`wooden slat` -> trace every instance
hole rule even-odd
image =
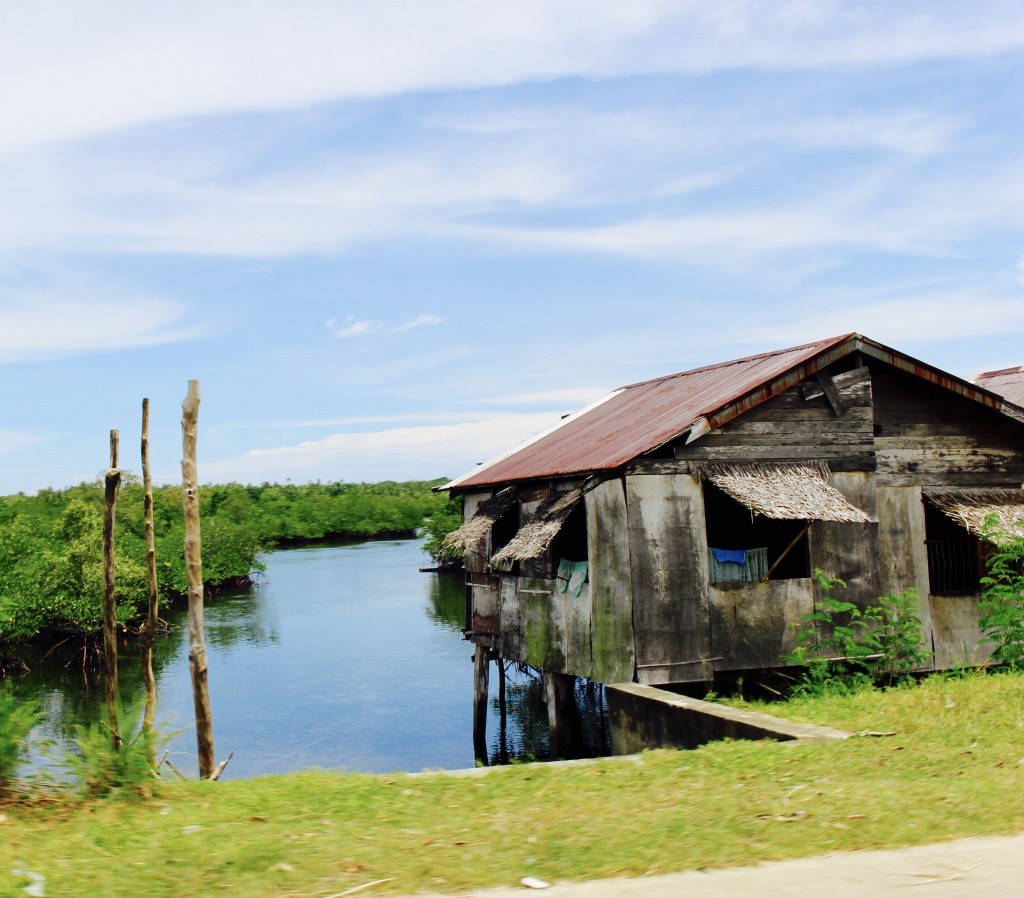
[[[711,620],[711,646],[713,654],[722,660],[715,660],[714,669],[724,671],[752,669],[781,666],[783,655],[795,649],[795,636],[804,615],[813,612],[813,596],[812,581],[808,578],[752,583],[717,584],[709,587],[709,601]]]
[[[931,609],[934,603],[929,599],[929,579],[924,510],[920,486],[899,487],[876,485],[878,528],[878,550],[880,562],[879,595],[896,595],[913,588],[921,599],[920,611],[924,632],[924,647],[930,651],[935,647]]]
[[[651,684],[705,678],[701,664],[640,670],[640,666],[710,658],[706,527],[701,486],[693,477],[686,475],[626,477],[637,665],[639,681]]]
[[[632,682],[634,675],[634,645],[631,570],[628,519],[624,483],[620,478],[604,482],[585,496],[592,604],[592,630],[589,636],[593,659],[590,676],[603,683]]]

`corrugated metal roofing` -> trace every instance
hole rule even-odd
[[[978,376],[977,381],[978,385],[1001,395],[1018,406],[1024,406],[1024,366],[1011,368],[985,373]]]
[[[682,435],[701,419],[750,394],[759,394],[751,406],[775,394],[763,391],[763,387],[848,340],[854,335],[845,336],[696,369],[623,387],[592,406],[563,420],[559,425],[509,453],[488,462],[448,485],[460,488],[577,473],[613,469]]]
[[[859,351],[994,409],[1015,413],[1012,407],[1004,410],[1001,396],[853,333],[804,345],[708,366],[623,387],[526,443],[487,462],[444,487],[461,489],[614,469],[692,431],[694,439],[784,391],[853,351]]]

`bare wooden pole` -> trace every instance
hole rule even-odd
[[[149,447],[149,398],[144,398],[142,404],[141,455],[143,475],[144,497],[144,525],[148,578],[148,614],[141,632],[142,657],[141,662],[146,698],[143,726],[146,733],[152,735],[155,717],[156,699],[156,687],[152,664],[152,651],[158,619],[158,590],[156,570],[153,500]]]
[[[474,751],[476,760],[486,765],[488,760],[486,735],[489,677],[489,651],[485,646],[477,645],[474,654],[473,731]]]
[[[104,681],[106,706],[115,749],[120,750],[122,742],[119,727],[117,700],[118,694],[117,665],[116,617],[114,539],[116,503],[121,477],[119,466],[119,435],[117,430],[110,430],[110,464],[105,476],[105,499],[102,540],[103,560],[103,611]]]
[[[203,590],[198,483],[196,459],[197,425],[200,397],[199,380],[189,380],[187,395],[182,405],[183,453],[182,465],[185,530],[184,546],[188,587],[189,657],[193,688],[200,779],[208,779],[214,771],[215,765],[211,710],[209,697],[207,661],[203,623]]]

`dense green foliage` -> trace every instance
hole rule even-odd
[[[995,550],[986,558],[987,574],[981,580],[983,598],[980,607],[983,615],[980,621],[981,630],[995,645],[992,655],[993,659],[1018,670],[1024,670],[1024,537],[1005,541],[995,529],[995,520],[989,519],[989,534],[993,539]]]
[[[462,551],[448,544],[447,537],[462,525],[462,500],[458,497],[453,497],[431,517],[424,527],[425,538],[424,549],[434,561],[441,565],[459,565],[462,561]]]
[[[210,589],[241,583],[262,566],[258,556],[277,545],[308,541],[412,534],[445,505],[445,497],[430,491],[438,482],[278,485],[245,486],[236,484],[206,486],[200,489],[204,580]],[[97,627],[101,614],[103,485],[99,481],[62,490],[44,490],[34,496],[18,495],[0,498],[0,638],[24,640],[49,630],[86,631]],[[138,480],[127,478],[118,498],[116,540],[118,620],[125,623],[138,619],[147,603],[142,488]],[[185,594],[187,582],[183,554],[184,528],[180,487],[161,487],[154,489],[154,523],[159,588],[165,597]]]

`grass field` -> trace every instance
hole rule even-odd
[[[356,894],[385,895],[423,890],[453,893],[533,876],[550,881],[655,873],[795,857],[830,851],[902,846],[963,836],[1024,831],[1024,675],[969,675],[961,679],[933,677],[917,688],[774,705],[769,712],[857,732],[894,733],[854,737],[841,743],[809,746],[743,742],[719,743],[691,752],[653,751],[636,760],[612,759],[571,767],[513,766],[474,776],[339,775],[315,772],[212,784],[166,783],[151,800],[117,796],[86,805],[56,796],[0,806],[0,895],[23,896],[29,871],[45,879],[45,894],[55,896],[187,896],[217,894],[256,896],[334,896],[373,883]]]

